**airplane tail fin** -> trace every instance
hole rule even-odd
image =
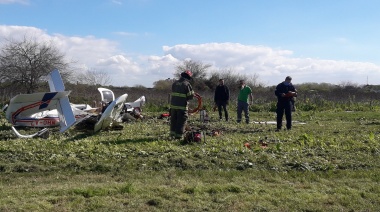
[[[67,96],[60,98],[57,104],[57,108],[59,116],[60,122],[60,132],[64,132],[65,131],[73,125],[76,121],[75,117],[71,108],[68,96]],[[58,70],[56,69],[55,69],[48,75],[48,79],[49,85],[51,92],[60,92],[65,91],[65,87],[61,76]]]
[[[51,92],[56,92],[65,91],[65,87],[63,83],[63,81],[59,72],[57,69],[55,69],[47,76],[48,78],[49,87]]]

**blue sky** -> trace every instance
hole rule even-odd
[[[372,0],[194,0],[0,0],[0,38],[16,38],[26,34],[42,40],[54,40],[59,49],[70,59],[77,61],[77,71],[96,70],[108,73],[112,78],[112,84],[118,86],[133,86],[138,84],[151,87],[154,81],[173,77],[175,66],[182,63],[186,58],[212,65],[211,71],[221,71],[228,70],[249,76],[257,75],[260,81],[267,85],[274,85],[280,82],[288,75],[293,76],[293,83],[315,82],[320,83],[324,82],[336,84],[347,82],[358,84],[375,84],[380,84],[380,30],[379,26],[380,18],[380,1]]]

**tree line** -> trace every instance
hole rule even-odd
[[[211,64],[205,64],[200,61],[186,60],[175,67],[175,72],[172,78],[159,80],[153,83],[153,88],[147,88],[143,86],[129,87],[105,86],[111,84],[111,80],[107,73],[102,71],[89,69],[79,73],[75,72],[75,61],[67,61],[64,54],[55,47],[53,42],[39,42],[34,39],[25,37],[19,41],[7,40],[0,50],[0,105],[4,104],[10,100],[15,95],[22,93],[45,92],[49,90],[44,77],[54,69],[59,69],[65,82],[67,90],[71,90],[70,99],[73,103],[86,103],[91,104],[94,100],[99,98],[98,95],[97,87],[107,87],[114,91],[115,95],[118,96],[124,93],[129,93],[128,100],[132,101],[144,94],[147,98],[148,104],[152,107],[160,107],[164,108],[167,104],[172,84],[184,70],[190,70],[193,74],[193,79],[191,82],[195,91],[201,94],[207,104],[212,105],[213,93],[218,83],[219,79],[224,78],[226,86],[229,86],[231,93],[231,99],[234,100],[238,92],[238,81],[244,79],[249,86],[253,89],[257,110],[262,110],[257,106],[264,105],[271,110],[275,101],[274,92],[275,86],[266,86],[260,80],[258,75],[244,75],[237,72],[232,69],[213,70]],[[343,103],[356,102],[366,102],[372,106],[376,105],[379,98],[380,90],[380,86],[370,85],[360,86],[347,82],[340,85],[334,85],[326,83],[305,83],[296,85],[299,95],[298,100],[300,104],[306,102],[315,104],[307,108],[317,108],[316,103],[320,106],[324,102],[339,102]]]

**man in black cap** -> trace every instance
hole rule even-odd
[[[281,130],[282,126],[282,120],[284,112],[285,110],[286,122],[286,127],[289,131],[290,130],[292,126],[292,99],[297,96],[297,93],[295,87],[291,84],[292,78],[289,76],[287,76],[284,81],[276,86],[275,95],[276,95],[278,100],[277,103],[276,114],[277,112],[277,131]]]
[[[182,139],[185,129],[185,125],[187,121],[188,117],[188,101],[194,98],[194,92],[191,85],[189,81],[191,80],[192,76],[192,71],[186,70],[180,74],[180,79],[176,81],[172,84],[171,102],[170,109],[170,117],[171,115],[170,124],[170,136],[174,137],[177,139]]]

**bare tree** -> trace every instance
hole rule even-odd
[[[238,80],[245,80],[248,85],[252,87],[264,87],[264,83],[260,82],[258,74],[254,73],[251,75],[237,73],[234,69],[230,68],[215,70],[208,74],[207,72],[211,65],[209,64],[203,64],[202,62],[198,62],[190,60],[185,60],[182,64],[177,66],[176,69],[175,76],[178,77],[180,73],[186,70],[190,70],[193,74],[193,80],[192,84],[195,90],[204,91],[211,89],[212,91],[218,84],[218,80],[222,78],[225,80],[226,85],[230,86],[233,90],[238,88]]]
[[[0,51],[0,78],[2,82],[11,82],[12,85],[17,85],[28,93],[33,93],[41,84],[43,77],[53,70],[58,68],[64,78],[68,78],[72,72],[69,69],[69,64],[65,62],[63,54],[59,52],[57,48],[50,42],[41,43],[25,37],[20,41],[8,41]]]
[[[212,86],[211,89],[215,88],[217,84],[219,79],[224,79],[225,83],[225,84],[229,86],[231,90],[237,90],[239,85],[238,82],[241,80],[245,80],[246,84],[252,87],[264,87],[263,83],[259,81],[259,75],[255,73],[252,75],[243,74],[239,73],[238,72],[231,68],[226,68],[228,69],[221,69],[212,71],[210,75],[211,76],[209,80],[208,84]]]
[[[182,65],[178,65],[176,68],[175,77],[178,77],[182,72],[186,70],[190,70],[193,74],[191,83],[193,86],[194,90],[201,91],[207,90],[209,88],[208,87],[205,82],[206,82],[207,70],[212,66],[209,64],[203,64],[202,62],[198,62],[190,60],[185,60]]]
[[[341,81],[339,85],[341,87],[347,87],[356,88],[360,86],[356,83],[349,81]]]
[[[88,70],[84,72],[86,73],[78,74],[77,77],[77,81],[78,81],[84,84],[93,85],[102,85],[100,86],[110,85],[112,81],[109,75],[109,74],[104,71],[96,70]]]
[[[207,70],[212,66],[209,64],[203,64],[202,62],[198,62],[190,60],[185,60],[182,65],[178,65],[176,68],[175,78],[176,77],[178,77],[180,73],[184,72],[182,71],[190,70],[193,74],[193,78],[199,80],[197,79],[203,80],[205,79],[207,75]]]

